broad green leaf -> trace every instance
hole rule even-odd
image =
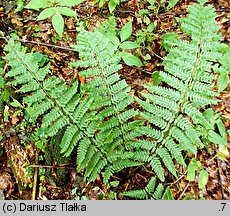
[[[127,41],[123,42],[120,46],[120,48],[125,49],[132,49],[140,47],[140,45],[135,42],[130,41]]]
[[[119,181],[111,181],[110,184],[112,187],[117,187],[119,185]]]
[[[3,83],[5,83],[4,79],[0,74],[0,88],[4,88],[5,84]]]
[[[225,126],[221,119],[219,118],[216,122],[217,126],[221,136],[225,141],[225,145],[227,142],[227,136]]]
[[[25,7],[25,8],[30,9],[39,10],[41,8],[45,8],[53,6],[53,5],[50,1],[44,0],[31,0]]]
[[[131,36],[132,32],[132,21],[130,20],[129,22],[125,24],[121,30],[120,34],[121,42],[125,41],[126,40]]]
[[[59,2],[58,5],[63,6],[74,6],[79,4],[85,1],[86,0],[63,0]]]
[[[60,15],[62,14],[57,13],[59,14],[55,14],[52,18],[52,24],[56,32],[61,36],[62,36],[64,28],[64,20],[62,16]]]
[[[17,0],[17,7],[14,12],[15,13],[22,11],[22,10],[24,7],[24,0]]]
[[[138,12],[138,16],[142,16],[150,14],[149,13],[149,11],[145,9],[143,9]]]
[[[135,56],[130,53],[125,52],[121,52],[120,55],[123,60],[127,65],[132,66],[141,66],[143,65],[139,58]]]
[[[14,101],[9,104],[14,107],[18,107],[22,108],[23,106],[15,99],[12,100]]]
[[[144,16],[143,18],[143,22],[148,26],[149,25],[151,21],[150,22],[150,18],[147,17],[149,16]]]
[[[52,16],[56,13],[56,12],[55,8],[51,7],[53,8],[48,8],[43,10],[39,15],[37,18],[37,20],[43,20]]]
[[[220,92],[227,88],[229,81],[229,75],[227,74],[220,74],[220,76],[217,83],[219,92]]]
[[[163,78],[161,77],[163,76],[161,76],[159,71],[155,71],[157,72],[154,72],[152,76],[153,80],[152,84],[155,85],[159,85],[161,82]]]
[[[149,10],[153,10],[157,7],[155,5],[151,5],[149,6],[148,7]]]
[[[173,194],[172,193],[170,189],[170,187],[167,187],[162,198],[162,200],[174,200]]]
[[[230,56],[230,46],[229,46],[225,48],[225,52],[223,56],[220,58],[220,62],[227,70],[228,72],[230,68],[230,60],[229,62]]]
[[[193,157],[188,166],[187,172],[187,176],[186,180],[190,181],[194,181],[195,179],[195,173],[199,168],[200,166],[201,168],[201,164],[200,161],[198,161],[194,158]]]
[[[76,16],[76,12],[75,12],[69,8],[65,7],[56,7],[56,11],[57,11],[61,14],[67,16],[71,16],[75,17]]]
[[[100,0],[99,4],[99,8],[103,7],[106,2],[106,0]]]
[[[154,22],[148,25],[147,30],[149,32],[153,32],[153,31],[155,28],[157,24],[158,23],[154,21]]]
[[[110,13],[112,13],[116,7],[119,3],[119,1],[117,4],[115,0],[110,0],[108,5]]]
[[[199,189],[204,189],[208,181],[209,176],[207,171],[203,170],[201,170],[199,174],[198,181],[198,185]]]

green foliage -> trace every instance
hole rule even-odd
[[[130,21],[123,26],[119,33],[119,38],[117,35],[118,29],[117,31],[116,25],[116,21],[114,17],[112,16],[105,22],[100,25],[100,26],[95,30],[100,32],[106,36],[117,48],[121,48],[117,52],[117,54],[127,65],[132,66],[141,66],[143,65],[141,61],[138,57],[133,55],[130,51],[132,49],[138,48],[140,46],[138,43],[131,41],[125,41],[130,38],[132,33],[132,21]]]
[[[220,28],[215,25],[215,14],[212,6],[203,7],[200,3],[188,7],[189,15],[185,18],[179,20],[182,23],[181,28],[190,40],[179,40],[171,41],[169,48],[169,53],[164,59],[163,64],[166,70],[158,72],[161,78],[161,85],[143,85],[148,92],[141,92],[141,96],[146,100],[135,99],[145,111],[139,114],[147,120],[152,127],[148,126],[143,126],[140,130],[145,131],[145,135],[152,139],[153,145],[152,149],[146,150],[146,154],[151,155],[148,160],[153,170],[160,179],[164,181],[163,163],[174,176],[177,177],[176,169],[173,162],[176,161],[186,167],[182,153],[184,151],[195,154],[197,148],[204,148],[204,142],[219,143],[225,144],[226,140],[222,138],[215,130],[209,119],[201,112],[201,108],[208,105],[217,104],[215,97],[219,95],[213,89],[213,83],[217,77],[212,71],[220,73],[225,73],[225,69],[219,66],[218,59],[223,55],[219,50],[221,36],[216,32]],[[187,120],[189,116],[192,120]]]
[[[44,131],[46,137],[54,137],[61,129],[66,128],[60,145],[61,149],[61,153],[68,157],[71,153],[76,145],[78,145],[77,170],[86,169],[85,176],[89,181],[93,181],[104,167],[105,173],[104,181],[107,182],[110,176],[115,172],[129,166],[136,166],[142,164],[133,158],[132,147],[128,152],[126,149],[126,143],[130,142],[137,137],[143,135],[138,131],[134,130],[145,122],[139,120],[131,121],[132,118],[136,116],[138,112],[132,109],[126,109],[133,101],[133,97],[129,95],[130,88],[124,80],[120,80],[119,76],[116,71],[122,67],[118,63],[118,58],[114,53],[114,45],[102,34],[97,31],[93,33],[80,29],[78,36],[78,42],[75,48],[79,50],[82,60],[72,64],[72,66],[91,67],[81,71],[81,76],[90,77],[90,81],[85,85],[81,85],[81,92],[78,92],[79,83],[76,79],[68,86],[62,81],[53,76],[50,76],[49,64],[40,68],[34,54],[27,54],[25,49],[18,43],[11,39],[5,47],[5,51],[7,51],[6,59],[11,67],[11,70],[5,76],[15,78],[7,84],[15,86],[20,86],[19,91],[28,95],[23,98],[23,104],[25,104],[30,108],[29,113],[31,121],[36,121],[37,118],[42,115],[42,131]]]
[[[160,200],[158,199],[167,200],[174,200],[172,193],[169,187],[166,188],[165,193],[164,191],[164,187],[161,183],[156,186],[156,178],[154,177],[153,176],[147,185],[143,190],[135,190],[124,192],[120,195],[132,197],[138,199],[145,199],[150,200],[148,199]]]
[[[0,111],[3,111],[4,107],[4,103],[5,103],[9,104],[10,102],[10,90],[7,88],[5,88],[5,80],[2,74],[3,74],[4,71],[3,68],[0,68]]]
[[[87,127],[87,133],[89,137],[92,137],[93,147],[89,141],[80,142],[78,150],[78,155],[77,162],[79,170],[86,168],[87,177],[94,167],[97,162],[98,164],[98,168],[92,172],[98,173],[109,161],[110,165],[105,168],[104,179],[106,183],[114,171],[118,171],[128,166],[133,166],[139,164],[131,159],[135,153],[126,150],[126,144],[143,134],[134,130],[144,123],[143,121],[137,120],[132,121],[132,118],[136,116],[138,112],[132,109],[127,108],[133,101],[133,97],[129,95],[130,88],[124,80],[120,80],[117,71],[123,67],[119,64],[119,58],[115,53],[117,46],[112,43],[101,31],[87,32],[80,26],[77,41],[77,46],[72,47],[78,50],[81,60],[70,64],[73,67],[87,68],[85,70],[81,70],[80,75],[84,77],[88,80],[87,84],[81,86],[81,92],[93,98],[91,105],[92,115]],[[100,149],[100,152],[99,152],[95,149]],[[93,134],[97,134],[95,138]],[[107,158],[108,162],[105,159]]]
[[[24,1],[26,0],[17,0],[16,4],[17,6],[17,7],[14,12],[16,13],[21,11],[24,7]]]
[[[204,189],[208,181],[209,175],[207,171],[203,169],[201,169],[201,163],[200,161],[195,159],[196,158],[192,158],[192,159],[189,164],[187,170],[187,175],[186,180],[191,181],[189,182],[195,181],[196,173],[199,173],[198,178],[198,188],[200,189]]]
[[[151,59],[151,56],[149,54],[145,54],[146,50],[151,51],[153,50],[153,46],[152,45],[155,39],[155,37],[153,31],[157,24],[157,21],[151,22],[149,18],[146,16],[144,16],[143,22],[146,23],[147,27],[142,27],[141,29],[137,30],[136,34],[135,43],[139,45],[139,47],[137,50],[138,55],[142,55],[145,61],[144,63],[149,60]]]
[[[222,50],[224,54],[219,60],[220,62],[226,70],[226,72],[225,73],[221,73],[218,80],[218,84],[217,82],[219,92],[223,91],[224,90],[228,87],[229,81],[229,77],[230,65],[229,61],[230,57],[230,46],[225,46],[223,50]]]
[[[185,178],[189,181],[194,181],[195,179],[195,173],[201,166],[201,162],[199,161],[194,158],[193,157],[189,164],[187,170],[187,178]]]
[[[118,6],[120,4],[120,0],[95,0],[95,3],[99,3],[99,6],[100,8],[104,6],[107,1],[108,3],[108,5],[110,13],[111,13],[115,10],[116,6]]]
[[[62,16],[64,15],[65,16],[76,17],[76,13],[68,7],[70,7],[81,3],[85,1],[86,0],[32,0],[24,7],[26,8],[36,10],[40,10],[41,8],[45,8],[39,15],[36,20],[43,20],[51,17],[52,25],[60,37],[61,36],[62,36],[64,28],[64,20]]]
[[[206,143],[209,144],[214,143],[212,144],[225,145],[227,144],[227,137],[225,127],[220,117],[220,114],[216,113],[210,108],[207,108],[203,113],[203,115],[208,122],[211,129],[212,128],[208,133],[204,134],[203,135],[204,138]],[[202,128],[199,128],[199,130],[202,130]]]
[[[130,49],[137,46],[134,41],[126,41],[132,33],[132,23],[128,22],[122,29],[118,38],[115,19],[111,18],[92,32],[86,31],[81,24],[78,30],[77,43],[72,47],[78,51],[80,60],[69,64],[79,69],[79,75],[85,78],[84,84],[74,80],[68,85],[50,73],[49,64],[38,54],[26,53],[26,49],[12,39],[10,39],[5,47],[7,54],[5,58],[11,69],[6,73],[7,85],[18,87],[23,96],[22,104],[13,100],[13,106],[25,106],[28,118],[32,122],[36,122],[38,118],[43,120],[38,132],[41,138],[53,137],[63,130],[63,135],[60,144],[60,153],[66,157],[70,156],[76,146],[77,148],[77,172],[84,170],[84,180],[94,181],[103,169],[103,180],[106,184],[113,174],[125,168],[145,164],[149,164],[155,174],[144,189],[126,192],[122,195],[134,197],[138,199],[174,199],[169,187],[165,189],[163,183],[158,183],[165,180],[165,168],[177,178],[176,163],[186,167],[183,154],[196,154],[197,148],[202,148],[207,144],[212,143],[226,145],[226,136],[223,124],[216,116],[212,109],[203,112],[204,107],[217,104],[216,97],[220,94],[214,90],[214,82],[219,74],[226,74],[226,66],[220,66],[220,60],[227,52],[223,51],[220,43],[221,35],[217,33],[219,28],[214,24],[216,15],[211,5],[205,7],[201,4],[194,4],[188,8],[189,14],[185,19],[179,19],[185,39],[172,40],[176,35],[168,37],[164,41],[169,53],[164,59],[163,64],[165,71],[156,72],[158,81],[144,86],[145,90],[140,93],[141,98],[134,97],[130,93],[131,87],[120,77],[118,72],[122,67],[119,63],[121,58],[130,65],[141,65],[136,58],[130,58],[131,54],[127,52],[122,52],[118,49]],[[194,180],[195,172],[199,170],[200,164],[193,158],[188,167],[188,181]],[[203,189],[207,181],[207,172],[202,169],[199,173],[198,187]],[[132,103],[136,101],[143,108],[139,110],[131,108]],[[64,7],[64,3],[59,2],[59,6],[54,8]],[[49,10],[53,6],[47,3]],[[110,195],[115,197],[115,193]]]
[[[126,40],[131,36],[132,32],[132,21],[130,21],[126,23],[122,28],[120,32],[121,43],[122,42]]]
[[[209,176],[207,171],[203,170],[201,170],[198,177],[198,185],[199,189],[204,189],[206,185],[208,182],[208,178]]]
[[[175,44],[175,40],[176,42],[178,38],[178,34],[176,33],[168,33],[166,34],[161,37],[162,41],[162,46],[168,51],[169,51],[173,44],[173,41]]]
[[[173,7],[177,4],[178,0],[162,0],[158,1],[154,0],[147,0],[147,1],[150,5],[148,7],[149,10],[153,10],[157,12],[161,12],[159,11],[164,10],[169,9]]]

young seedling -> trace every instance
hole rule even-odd
[[[51,18],[52,24],[53,27],[58,34],[58,35],[62,36],[64,29],[64,20],[63,16],[76,17],[76,12],[69,8],[67,8],[81,3],[85,1],[86,0],[31,0],[26,6],[25,8],[36,10],[44,9],[39,15],[36,20],[44,20],[48,18]]]

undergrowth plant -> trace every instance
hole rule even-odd
[[[153,10],[157,12],[159,12],[162,7],[165,11],[165,9],[170,9],[172,8],[177,4],[178,0],[162,0],[158,1],[154,0],[147,0],[147,1],[150,5],[148,7],[149,10]]]
[[[145,111],[139,113],[148,122],[148,126],[142,127],[146,135],[152,138],[154,144],[151,150],[147,150],[146,155],[151,155],[150,157],[146,157],[144,161],[149,162],[152,168],[159,178],[164,182],[164,170],[162,162],[176,178],[177,174],[173,161],[176,161],[182,165],[186,166],[183,155],[184,151],[192,154],[196,154],[198,148],[203,148],[205,140],[209,140],[213,143],[218,141],[218,144],[226,144],[226,140],[219,135],[205,117],[201,108],[219,102],[214,98],[219,95],[214,89],[214,82],[217,78],[217,74],[212,73],[226,73],[225,69],[219,65],[219,60],[222,55],[220,51],[222,46],[219,42],[221,35],[217,33],[219,28],[215,24],[215,16],[214,9],[211,5],[204,7],[201,5],[207,1],[198,1],[202,4],[197,4],[188,7],[189,15],[185,18],[180,20],[181,24],[181,28],[189,40],[177,40],[171,41],[169,53],[164,59],[163,64],[166,70],[160,72],[161,85],[143,85],[148,92],[141,92],[141,96],[146,100],[135,98]]]
[[[141,46],[137,43],[133,41],[129,40],[132,34],[132,22],[131,20],[124,25],[120,31],[116,28],[117,25],[115,17],[111,16],[108,20],[102,23],[99,27],[95,29],[95,31],[99,31],[101,33],[110,40],[110,41],[115,47],[116,53],[119,57],[121,59],[125,62],[126,65],[133,66],[141,66],[143,65],[140,59],[136,56],[131,53],[131,49],[132,50],[137,48]]]
[[[41,8],[45,8],[39,15],[36,20],[44,20],[51,17],[52,25],[53,27],[59,35],[60,36],[62,36],[64,28],[64,20],[62,16],[64,15],[65,16],[76,17],[76,12],[69,8],[67,8],[81,3],[85,1],[86,0],[32,0],[24,7],[29,9],[38,10],[38,12]]]
[[[105,37],[99,32],[88,32],[81,28],[78,38],[78,44],[76,48],[82,51],[79,56],[84,59],[72,64],[72,66],[93,67],[81,72],[81,76],[91,77],[90,82],[86,85],[81,87],[81,91],[78,93],[79,84],[78,80],[74,80],[68,87],[65,83],[54,76],[49,76],[49,65],[39,68],[32,54],[26,54],[26,50],[18,43],[11,39],[4,49],[9,52],[6,57],[11,69],[6,76],[15,78],[7,84],[15,86],[21,85],[19,91],[23,93],[31,93],[23,98],[23,103],[29,105],[32,122],[43,114],[42,127],[45,136],[52,137],[65,127],[65,132],[61,144],[62,152],[65,156],[69,156],[77,144],[78,146],[78,152],[77,163],[79,171],[86,168],[85,177],[89,177],[88,181],[93,181],[104,167],[105,168],[104,181],[107,182],[110,176],[115,172],[129,166],[136,166],[142,164],[134,159],[134,152],[126,150],[125,143],[141,135],[139,131],[134,129],[145,123],[140,120],[127,121],[137,115],[138,111],[126,108],[134,101],[133,97],[129,95],[130,87],[126,84],[125,80],[120,80],[119,76],[117,72],[121,67],[118,63],[118,58],[114,53],[114,45]],[[16,64],[21,61],[20,65]]]
[[[169,40],[164,42],[168,45],[169,54],[164,58],[163,64],[165,70],[158,73],[160,82],[157,86],[152,83],[144,85],[145,90],[140,93],[140,97],[133,96],[130,91],[131,89],[124,79],[120,79],[118,71],[123,67],[119,64],[120,58],[116,53],[119,46],[113,43],[114,37],[110,35],[101,27],[93,32],[86,31],[81,25],[78,29],[77,44],[72,47],[79,51],[79,61],[69,63],[71,67],[79,68],[80,76],[85,77],[85,84],[74,79],[69,85],[51,74],[49,64],[40,67],[33,54],[27,53],[26,49],[12,39],[10,39],[5,47],[7,54],[5,58],[11,69],[5,74],[9,84],[19,88],[18,92],[22,92],[23,102],[27,107],[32,121],[36,121],[40,116],[42,120],[40,134],[44,137],[54,137],[61,129],[64,134],[60,145],[61,151],[66,157],[70,156],[76,146],[77,148],[77,172],[84,170],[84,180],[90,182],[95,180],[102,170],[104,183],[108,183],[111,175],[128,167],[146,165],[152,169],[154,175],[143,190],[127,191],[122,195],[143,199],[174,199],[169,187],[164,190],[165,168],[177,178],[178,174],[176,166],[180,165],[186,167],[185,155],[190,154],[196,155],[197,149],[203,148],[207,142],[225,145],[227,140],[216,129],[203,111],[205,107],[219,103],[216,98],[219,94],[214,84],[219,74],[226,73],[226,69],[220,65],[220,60],[223,55],[223,46],[220,42],[221,36],[215,23],[216,15],[212,6],[203,6],[206,0],[199,0],[199,3],[188,7],[189,16],[179,20],[186,39]],[[135,109],[131,106],[135,101],[140,105],[140,109]],[[207,178],[206,172],[202,175]]]
[[[106,4],[107,1],[108,3],[108,7],[111,14],[120,3],[122,0],[95,0],[95,3],[99,3],[99,7],[101,8],[102,7]]]

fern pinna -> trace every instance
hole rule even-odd
[[[154,177],[152,177],[144,189],[140,190],[136,190],[128,191],[121,193],[121,195],[126,196],[132,197],[138,199],[143,199],[150,200],[148,199],[155,200],[174,200],[174,198],[171,191],[169,187],[167,187],[164,191],[164,187],[162,183],[159,183],[156,187],[156,178]]]
[[[202,5],[205,1],[198,1],[202,4],[196,4],[188,7],[189,14],[186,18],[180,19],[182,31],[191,39],[185,40],[167,41],[171,47],[168,54],[164,59],[163,64],[166,71],[160,71],[161,85],[143,85],[148,92],[141,92],[141,96],[146,100],[136,99],[141,106],[145,110],[139,114],[149,122],[149,126],[141,126],[143,132],[153,140],[153,145],[152,149],[146,151],[145,155],[149,155],[149,157],[145,158],[145,162],[149,162],[153,170],[162,182],[165,178],[162,162],[174,176],[178,176],[173,162],[173,158],[182,165],[186,166],[182,153],[184,151],[195,154],[197,147],[201,149],[204,145],[201,138],[212,140],[219,137],[202,113],[201,108],[207,105],[217,104],[217,100],[213,98],[219,94],[213,90],[213,86],[214,80],[218,77],[212,71],[218,72],[225,71],[219,66],[218,61],[222,54],[218,50],[220,46],[219,40],[221,39],[221,35],[216,33],[219,28],[215,24],[215,17],[214,8],[210,5],[205,7]]]

